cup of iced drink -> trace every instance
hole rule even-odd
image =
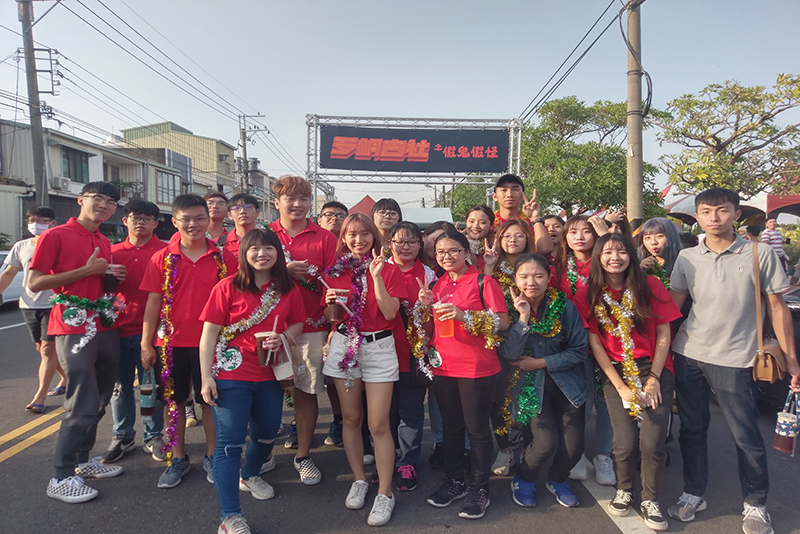
[[[436,331],[439,337],[454,337],[454,319],[442,320],[440,317],[448,312],[447,311],[442,304],[438,303],[433,305],[434,315],[436,322]]]

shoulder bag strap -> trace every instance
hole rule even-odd
[[[756,303],[757,327],[758,347],[759,351],[763,351],[763,324],[761,308],[762,297],[761,293],[760,272],[758,253],[757,242],[753,242],[753,249],[754,269],[755,281]]]
[[[478,274],[478,281],[479,295],[482,307],[485,311],[486,307],[483,293],[484,285],[484,277],[487,276],[483,273]]]

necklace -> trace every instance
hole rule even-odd
[[[584,276],[577,272],[575,256],[572,254],[568,254],[567,263],[567,275],[573,295],[577,292],[577,282],[580,281],[583,286],[587,285],[588,279]]]

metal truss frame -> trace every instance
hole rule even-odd
[[[329,116],[308,114],[305,119],[308,131],[307,144],[307,180],[313,184],[314,192],[313,208],[316,208],[318,190],[327,185],[331,191],[325,191],[327,200],[333,200],[334,189],[332,185],[336,183],[369,183],[392,184],[437,185],[458,185],[468,183],[472,185],[493,185],[500,173],[484,174],[452,173],[431,172],[427,173],[415,173],[325,169],[320,166],[319,135],[320,126],[329,125],[363,127],[397,127],[424,130],[457,130],[466,129],[509,130],[509,153],[508,168],[519,175],[520,163],[522,123],[521,119],[459,119]]]

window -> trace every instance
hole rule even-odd
[[[89,183],[89,173],[88,166],[89,154],[66,146],[61,146],[62,160],[62,175],[73,181],[80,183]]]
[[[158,171],[157,176],[157,202],[165,204],[171,204],[178,195],[182,193],[181,186],[181,176]]]
[[[120,182],[120,167],[116,166],[106,163],[104,166],[104,180],[112,182]]]

